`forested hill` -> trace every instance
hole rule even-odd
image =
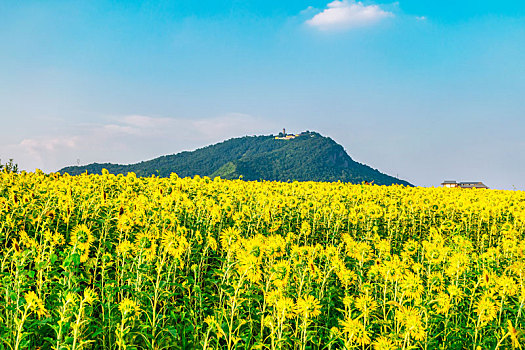
[[[340,181],[353,183],[370,182],[381,185],[399,184],[410,185],[410,183],[382,173],[366,165],[354,161],[345,151],[343,147],[330,138],[314,132],[306,132],[292,139],[277,139],[273,136],[259,136],[235,138],[193,151],[163,156],[150,160],[128,165],[123,165],[107,163],[101,164],[95,163],[84,166],[71,166],[62,169],[58,172],[76,175],[87,172],[91,174],[100,174],[104,168],[115,174],[126,174],[133,171],[138,176],[149,176],[153,174],[162,177],[168,177],[172,172],[181,177],[192,176],[196,175],[214,177],[219,176],[226,179],[236,179],[241,176],[245,180],[310,181]]]

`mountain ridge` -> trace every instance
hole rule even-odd
[[[78,175],[86,172],[90,174],[100,174],[103,168],[114,174],[126,174],[133,171],[137,176],[154,176],[168,177],[173,172],[182,177],[199,175],[213,177],[219,176],[226,179],[236,179],[241,177],[245,180],[294,181],[324,181],[333,182],[338,181],[354,183],[373,182],[379,185],[401,184],[411,186],[408,182],[383,173],[367,165],[354,161],[341,146],[333,140],[318,133],[310,131],[295,135],[281,134],[277,136],[272,135],[246,136],[227,140],[191,151],[185,151],[175,154],[161,156],[153,159],[127,165],[108,163],[94,163],[82,166],[68,166],[57,172]]]

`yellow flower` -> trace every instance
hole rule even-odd
[[[177,228],[177,232],[171,231],[164,232],[162,239],[162,246],[167,252],[171,257],[179,261],[180,268],[184,268],[184,261],[182,257],[188,248],[189,244],[187,239],[185,235],[186,229],[180,226]]]
[[[439,264],[443,262],[446,258],[447,256],[448,249],[442,245],[431,242],[426,242],[426,240],[423,244],[425,251],[425,256],[430,263],[433,264]]]
[[[117,226],[117,227],[119,231],[128,232],[130,231],[133,225],[133,221],[128,215],[124,213],[124,209],[121,207],[119,212],[120,216],[118,217]]]
[[[455,285],[450,285],[447,287],[447,291],[451,298],[456,298],[460,299],[463,298],[464,294],[464,293],[460,288]]]
[[[84,302],[85,302],[90,305],[93,305],[93,302],[96,301],[97,297],[97,293],[91,288],[86,288],[84,291]]]
[[[445,286],[445,280],[443,274],[440,272],[434,272],[434,273],[429,274],[427,283],[430,285],[430,290],[440,292],[444,290]]]
[[[240,233],[236,228],[230,227],[221,231],[220,238],[221,245],[224,250],[228,250],[228,246],[229,247],[235,242],[236,242],[240,235]]]
[[[34,291],[30,291],[30,292],[24,294],[24,299],[25,299],[28,306],[32,311],[36,312],[39,318],[48,314],[47,310],[45,309],[44,302],[38,297]]]
[[[441,292],[436,298],[435,303],[433,307],[437,314],[447,314],[449,311],[451,307],[451,300],[449,295],[445,293]]]
[[[400,284],[405,297],[412,299],[419,299],[421,296],[424,290],[420,277],[411,272],[407,272],[407,273],[403,278]]]
[[[395,316],[397,320],[403,327],[406,334],[416,340],[423,340],[426,336],[426,332],[422,321],[421,316],[417,309],[410,306],[403,306],[397,310]]]
[[[403,251],[406,252],[407,255],[412,256],[416,254],[418,250],[419,244],[416,240],[410,239],[405,243],[403,247]]]
[[[89,258],[89,254],[90,248],[95,239],[92,234],[90,229],[84,224],[80,224],[82,225],[78,225],[72,230],[70,238],[70,244],[77,249],[81,253],[80,260],[82,262],[86,262]]]
[[[521,350],[521,345],[518,338],[518,332],[514,326],[512,324],[511,320],[508,320],[508,333],[509,333],[511,338],[512,346],[514,349],[519,347]]]
[[[497,278],[496,279],[496,289],[498,294],[502,297],[510,296],[514,296],[517,293],[518,287],[515,282],[513,278],[509,276],[501,276]]]
[[[355,272],[347,268],[344,262],[339,257],[335,256],[331,258],[331,265],[333,266],[334,270],[335,273],[340,281],[341,284],[346,287],[348,286],[355,280],[357,276],[356,276]]]
[[[330,334],[333,338],[334,337],[338,338],[340,336],[340,332],[339,328],[334,326],[330,330]]]
[[[358,242],[353,239],[349,234],[343,234],[342,238],[345,243],[346,247],[346,252],[348,256],[353,258],[361,262],[365,261],[371,256],[372,250],[368,243],[364,242]]]
[[[128,252],[133,251],[134,247],[132,243],[127,240],[124,240],[118,244],[116,250],[118,255],[126,255]]]
[[[359,297],[355,299],[355,307],[366,317],[368,317],[377,307],[377,302],[370,295],[366,294]]]
[[[59,246],[64,244],[65,242],[64,236],[60,233],[59,232],[55,232],[52,237],[52,245],[55,246]]]
[[[496,304],[495,304],[491,295],[489,294],[485,294],[475,303],[475,310],[478,316],[479,321],[481,325],[485,325],[496,318],[498,309]]]
[[[341,326],[343,331],[346,335],[351,343],[355,343],[361,346],[365,345],[370,344],[371,340],[362,322],[361,323],[358,319],[354,319],[347,317],[344,321],[340,321]]]
[[[28,235],[26,231],[23,230],[19,232],[20,238],[20,243],[24,245],[29,249],[38,247],[38,244],[36,240]]]
[[[24,298],[26,301],[26,302],[29,307],[32,307],[37,304],[39,299],[35,292],[34,291],[30,291],[30,292],[24,294]]]
[[[309,296],[299,298],[296,303],[295,311],[299,316],[307,318],[314,318],[320,315],[320,311],[321,307],[319,302],[314,296],[308,295]]]
[[[343,299],[343,305],[348,309],[353,304],[355,300],[354,297],[353,297],[349,295],[345,295],[345,297]]]
[[[205,316],[204,322],[210,327],[214,326],[216,322],[216,321],[214,316],[207,316],[206,318]]]
[[[65,298],[66,305],[70,303],[75,304],[78,298],[77,294],[72,292],[68,292]]]
[[[124,298],[120,303],[118,307],[120,312],[121,312],[123,318],[132,317],[134,317],[133,318],[138,316],[140,312],[140,308],[138,304],[134,301],[128,298]]]
[[[262,272],[260,268],[258,258],[253,255],[248,253],[249,254],[240,254],[238,257],[239,263],[237,267],[238,272],[241,276],[245,276],[250,282],[255,283],[262,281]]]
[[[95,240],[90,230],[85,224],[81,224],[76,226],[71,232],[70,240],[72,246],[76,246],[81,247],[82,250],[88,249]]]
[[[275,309],[280,318],[286,318],[290,319],[294,317],[295,316],[294,307],[294,303],[292,299],[287,297],[280,297],[275,303]]]
[[[381,256],[385,256],[390,254],[391,248],[391,244],[389,241],[382,239],[375,243],[375,248],[378,252],[378,255]]]
[[[275,263],[271,268],[272,273],[271,276],[271,281],[275,286],[277,288],[282,288],[287,285],[290,272],[290,269],[288,263],[284,261],[282,261]]]
[[[217,249],[217,242],[214,237],[210,234],[207,238],[207,243],[210,248],[212,251],[216,251]]]
[[[142,254],[147,261],[151,262],[156,259],[157,253],[157,246],[158,248],[157,239],[155,233],[146,231],[140,231],[136,238],[135,245],[135,250],[138,254]]]
[[[301,225],[301,227],[300,232],[302,236],[307,237],[311,234],[311,227],[310,225],[307,221],[303,221]]]
[[[394,342],[390,339],[384,336],[380,336],[376,338],[376,339],[372,344],[374,348],[374,350],[395,350],[398,348],[397,347]]]

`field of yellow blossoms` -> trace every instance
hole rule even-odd
[[[304,182],[287,183],[230,181],[197,177],[181,179],[174,174],[169,178],[104,175],[66,175],[37,173],[0,173],[0,349],[417,349],[520,349],[524,340],[525,273],[525,193],[516,191],[472,190]]]

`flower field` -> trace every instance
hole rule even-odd
[[[525,298],[525,192],[316,183],[246,182],[204,178],[141,178],[111,174],[74,176],[37,173],[0,173],[0,349],[392,349],[503,349],[522,348]]]

